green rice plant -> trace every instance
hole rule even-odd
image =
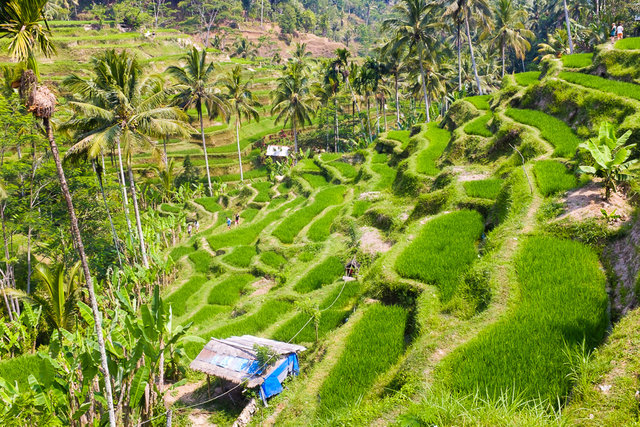
[[[565,348],[573,349],[585,340],[587,348],[593,348],[602,342],[609,323],[607,311],[608,301],[605,289],[606,279],[595,252],[579,242],[543,236],[534,236],[525,240],[515,260],[515,266],[520,287],[518,304],[498,322],[481,332],[477,337],[444,360],[439,374],[448,386],[463,394],[496,396],[508,391],[510,395],[525,399],[541,399],[560,403],[568,395],[570,384],[570,367],[564,352]]]
[[[593,53],[577,53],[570,55],[563,55],[561,58],[564,67],[569,68],[583,68],[591,66],[593,58]]]
[[[188,258],[194,265],[196,273],[208,273],[213,259],[213,255],[205,250],[199,250],[189,254]]]
[[[183,257],[184,256],[189,254],[195,251],[194,247],[192,246],[178,246],[173,248],[169,254],[171,258],[175,261],[176,261]]]
[[[229,231],[215,234],[208,238],[208,243],[214,251],[225,247],[233,247],[241,245],[248,245],[254,242],[266,226],[278,220],[286,209],[293,208],[302,203],[305,199],[297,198],[271,212],[261,220],[248,224],[244,224]]]
[[[540,74],[542,74],[538,71],[531,71],[527,72],[523,72],[515,74],[514,76],[517,83],[518,84],[526,87],[531,86],[539,82]]]
[[[275,269],[279,269],[286,264],[287,260],[283,256],[276,252],[272,251],[268,251],[260,253],[260,261],[265,264]]]
[[[320,155],[320,159],[324,162],[332,162],[340,158],[344,155],[340,153],[332,153],[328,152]]]
[[[387,163],[389,159],[387,154],[385,153],[377,153],[373,155],[372,159],[372,163],[374,164]]]
[[[204,197],[193,200],[197,203],[200,204],[203,208],[209,212],[214,213],[219,211],[223,209],[222,208],[217,202],[218,198],[214,197]]]
[[[574,72],[562,72],[558,75],[563,80],[586,87],[614,94],[623,97],[640,100],[640,85],[615,80],[611,80],[593,75]]]
[[[624,38],[620,40],[619,40],[615,43],[615,47],[616,49],[625,50],[640,50],[640,37],[631,37],[627,38]]]
[[[349,305],[359,295],[361,287],[357,281],[338,283],[335,290],[328,295],[318,306],[321,311],[318,328],[318,338],[320,339],[329,332],[342,324],[351,312]],[[313,321],[308,323],[309,317],[306,313],[300,312],[295,316],[283,325],[275,332],[272,338],[277,340],[288,341],[295,336],[292,342],[296,343],[311,342],[315,342],[315,326]]]
[[[196,326],[200,326],[208,324],[212,320],[216,319],[219,315],[229,313],[232,307],[220,305],[206,305],[198,310],[194,315],[190,317],[188,321],[193,323]]]
[[[208,304],[230,306],[234,305],[237,300],[246,292],[249,284],[255,280],[255,277],[249,274],[234,274],[234,275],[225,279],[213,287],[210,292],[207,300]]]
[[[172,205],[166,203],[162,203],[159,208],[165,212],[166,212],[174,214],[179,214],[182,210],[180,207]]]
[[[168,296],[165,300],[166,303],[172,307],[173,314],[178,317],[183,316],[186,312],[186,302],[189,297],[197,292],[207,280],[206,276],[197,275],[193,276],[178,289]]]
[[[396,261],[395,269],[403,277],[420,280],[425,283],[436,285],[440,291],[441,299],[446,302],[450,300],[456,290],[459,278],[469,266],[477,257],[476,243],[483,231],[484,225],[482,216],[476,211],[464,210],[437,217],[427,222],[416,239],[406,248]]]
[[[280,319],[285,314],[289,312],[293,307],[293,303],[289,301],[275,299],[268,301],[261,305],[260,309],[254,314],[244,317],[238,321],[232,322],[211,332],[210,336],[218,338],[227,338],[231,336],[254,335],[262,331]]]
[[[467,124],[464,128],[464,132],[471,135],[476,135],[486,137],[490,137],[494,134],[489,130],[487,125],[489,121],[494,115],[490,112],[473,120]]]
[[[32,355],[28,354],[15,357],[6,360],[0,361],[0,377],[9,383],[13,385],[17,382],[20,390],[25,391],[29,389],[28,377],[32,374],[37,378],[42,376],[41,372],[44,368],[45,360],[41,358],[36,354]]]
[[[467,195],[470,197],[475,197],[495,200],[500,192],[504,180],[498,179],[483,179],[485,180],[468,181],[463,183],[463,186]]]
[[[309,159],[304,159],[300,160],[296,166],[297,169],[301,171],[316,172],[322,172],[322,169],[318,166],[315,163],[312,158],[307,158]]]
[[[244,171],[244,179],[251,179],[264,178],[268,176],[268,172],[265,166],[260,168],[248,170]],[[232,174],[223,175],[216,177],[223,182],[229,182],[240,181],[240,173]]]
[[[476,95],[478,96],[473,96],[464,98],[464,99],[472,104],[477,108],[481,110],[489,110],[490,108],[489,102],[491,95]]]
[[[329,210],[319,219],[314,222],[309,228],[307,233],[307,237],[312,241],[316,242],[320,242],[325,240],[329,237],[330,233],[330,229],[335,219],[338,215],[340,211],[341,207],[337,206]]]
[[[409,142],[410,135],[410,131],[406,130],[392,130],[387,133],[387,138],[393,140],[398,141],[402,143],[402,147],[406,147],[406,146]]]
[[[321,175],[307,173],[302,175],[302,178],[306,180],[311,186],[311,187],[315,189],[326,186],[328,183],[324,177],[324,176]]]
[[[241,268],[246,268],[250,266],[253,258],[257,253],[255,246],[237,246],[232,252],[223,257],[223,261],[228,264]]]
[[[378,191],[390,188],[393,183],[395,179],[397,174],[397,170],[389,166],[385,163],[377,163],[371,165],[371,169],[380,176],[373,189]]]
[[[343,203],[343,198],[345,186],[333,186],[322,190],[316,194],[313,202],[307,206],[297,211],[290,215],[271,233],[283,243],[292,243],[294,239],[302,229],[308,224],[321,212],[327,207]]]
[[[417,172],[430,176],[435,176],[439,174],[440,170],[436,167],[435,163],[441,156],[449,142],[451,136],[449,130],[440,128],[436,123],[432,122],[427,125],[427,131],[420,134],[422,136],[426,137],[428,141],[428,146],[417,155]]]
[[[371,206],[373,202],[366,200],[358,200],[353,202],[352,209],[352,215],[354,218],[358,218],[362,216]]]
[[[267,210],[271,210],[281,205],[285,202],[287,201],[287,199],[286,195],[279,195],[278,197],[274,197],[269,203],[267,207]]]
[[[359,169],[348,163],[340,161],[335,161],[328,164],[337,169],[343,177],[350,180],[356,178],[358,174]]]
[[[344,271],[344,267],[340,259],[336,256],[332,256],[327,258],[322,262],[312,269],[294,286],[294,290],[300,293],[307,293],[320,288],[324,285],[330,284],[340,277],[341,277]]]
[[[533,169],[539,189],[544,196],[548,196],[557,193],[566,191],[577,186],[578,184],[577,178],[569,171],[565,165],[557,161],[551,160],[542,160],[535,163]]]
[[[319,390],[320,414],[327,415],[342,407],[354,404],[360,396],[365,395],[378,376],[387,371],[404,351],[405,343],[405,330],[407,319],[407,311],[401,307],[376,304],[368,308],[347,339],[343,352]]]
[[[249,222],[253,220],[260,211],[259,209],[251,208],[243,209],[239,216],[246,221],[244,222]]]
[[[252,184],[253,188],[255,188],[258,192],[258,193],[253,200],[255,202],[262,203],[271,201],[271,193],[272,183],[267,181],[262,181],[258,182]]]
[[[545,113],[535,110],[518,109],[510,108],[506,110],[506,115],[518,122],[538,128],[543,138],[555,147],[554,154],[555,156],[571,158],[574,155],[581,141],[567,124],[556,118]]]

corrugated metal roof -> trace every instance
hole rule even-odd
[[[287,146],[272,145],[268,145],[266,154],[267,156],[282,157],[288,157],[291,147]]]

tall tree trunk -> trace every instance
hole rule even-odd
[[[397,69],[394,73],[395,85],[395,104],[397,120],[397,127],[400,128],[400,107],[399,100],[398,79],[398,72]]]
[[[473,48],[472,43],[471,34],[470,36],[469,18],[468,16],[469,12],[467,8],[465,11],[465,19],[466,33],[468,41],[472,63],[474,75],[478,89],[479,94],[484,95],[480,80],[478,75],[476,62]]]
[[[337,152],[338,148],[339,138],[339,132],[338,111],[338,105],[337,96],[334,95],[334,104],[335,110],[334,114],[335,130],[335,132],[334,151]]]
[[[118,162],[120,174],[121,188],[123,196],[123,205],[126,222],[129,235],[130,242],[132,247],[134,246],[133,237],[134,236],[130,219],[129,215],[128,204],[128,198],[127,194],[126,183],[123,166],[121,145],[120,142],[120,138],[117,138],[117,146]]]
[[[263,27],[263,16],[264,4],[264,0],[261,0],[261,6],[260,21],[260,25],[262,29]]]
[[[236,136],[238,155],[241,182],[243,182],[243,170],[241,154],[240,146],[239,141],[239,113],[237,113],[236,118],[235,129],[236,127]]]
[[[367,127],[369,138],[368,138],[370,142],[372,139],[372,134],[370,122],[370,102],[368,94],[366,95],[367,115]]]
[[[48,118],[43,118],[43,124],[47,134],[61,187],[62,193],[66,203],[70,218],[72,238],[80,259],[90,300],[99,350],[101,358],[101,370],[104,377],[105,391],[104,395],[107,405],[109,415],[110,427],[116,427],[116,422],[112,396],[111,380],[102,328],[102,320],[95,295],[92,278],[84,248],[71,196],[64,173],[50,122]]]
[[[570,54],[574,54],[574,48],[571,31],[569,14],[566,0],[563,0],[563,4],[567,31],[569,46],[570,50]]]
[[[375,103],[376,109],[376,134],[377,136],[380,132],[380,124],[379,105],[379,101],[376,97],[376,105]]]
[[[364,123],[362,119],[361,114],[360,107],[356,99],[355,93],[353,89],[350,84],[350,82],[348,76],[347,76],[345,80],[348,87],[351,93],[353,101],[353,105],[354,105],[357,111],[361,126],[364,133]]]
[[[423,53],[422,48],[419,48],[419,58],[420,68],[422,83],[422,87],[424,98],[425,103],[426,123],[430,122],[429,105],[427,90],[426,85],[425,75],[423,63]]]
[[[200,123],[200,130],[205,161],[205,165],[208,184],[209,193],[210,197],[213,197],[212,185],[211,180],[209,166],[204,129],[203,122],[202,107],[199,101],[197,107],[198,111],[198,115]]]
[[[8,239],[6,229],[6,220],[5,211],[7,204],[6,200],[0,203],[0,217],[2,228],[3,242],[5,262],[5,273],[3,279],[4,285],[15,289],[15,280],[13,270],[13,266],[10,260],[11,259],[10,255]],[[8,313],[11,321],[16,320],[19,316],[19,307],[14,296],[5,296],[8,309]]]
[[[104,188],[101,176],[99,176],[95,163],[95,159],[91,161],[94,173],[98,182],[108,218],[110,225],[113,240],[115,248],[117,253],[119,265],[122,270],[123,265],[121,257],[121,253],[119,245],[116,231],[114,225],[110,212],[105,194]]]
[[[386,98],[382,101],[382,104],[381,108],[383,113],[384,121],[384,127],[386,133],[388,129],[386,110],[386,106],[387,106],[386,102]]]
[[[501,47],[501,51],[502,65],[501,77],[504,78],[505,72],[505,41],[504,39]]]
[[[134,177],[133,175],[130,155],[127,161],[127,167],[129,178],[129,182],[134,209],[134,212],[136,221],[136,225],[139,237],[139,243],[140,247],[143,266],[147,269],[150,267],[147,256],[145,243],[141,220],[138,203],[137,197],[137,193],[135,187]]]
[[[162,138],[163,140],[163,147],[164,155],[163,159],[164,161],[165,169],[168,169],[168,163],[167,146],[168,138],[166,135]]]
[[[295,116],[292,120],[292,126],[294,138],[294,165],[297,164],[298,149],[297,130]]]
[[[461,25],[459,19],[457,22],[457,45],[458,67],[458,90],[462,92],[462,74],[461,53],[461,40],[460,27]]]
[[[31,284],[32,268],[31,258],[32,236],[32,227],[30,223],[28,227],[27,256],[27,294],[31,294]]]

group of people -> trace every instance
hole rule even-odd
[[[197,233],[199,230],[199,223],[197,219],[192,223],[190,222],[187,226],[187,230],[189,237],[190,237],[194,229]]]
[[[617,24],[613,22],[610,34],[611,38],[611,43],[615,43],[616,40],[621,40],[624,36],[624,28],[622,24],[622,22],[621,22],[616,25]]]
[[[238,226],[239,224],[240,215],[237,213],[236,212],[234,219],[235,217],[235,225]],[[226,220],[227,225],[228,229],[230,229],[232,224],[232,222],[231,218],[227,217]]]

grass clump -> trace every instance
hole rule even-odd
[[[342,207],[338,206],[333,208],[328,211],[319,219],[314,222],[309,229],[307,233],[307,237],[312,241],[316,242],[320,242],[325,240],[329,237],[330,233],[330,229],[335,219],[338,215]]]
[[[272,251],[268,251],[260,253],[260,261],[265,264],[275,269],[279,269],[288,261],[283,256],[276,252]]]
[[[475,119],[467,124],[464,128],[464,132],[471,135],[476,135],[486,137],[490,137],[494,134],[487,127],[489,121],[494,115],[490,112],[486,114]]]
[[[628,38],[624,38],[620,40],[619,40],[615,43],[615,47],[616,49],[625,50],[640,50],[640,37],[632,37]]]
[[[565,165],[557,161],[551,160],[543,160],[535,163],[533,170],[540,190],[544,196],[548,196],[557,193],[566,191],[577,186],[577,178],[569,171]]]
[[[426,137],[428,141],[428,146],[418,154],[417,161],[417,172],[430,176],[434,176],[438,175],[440,171],[436,166],[435,162],[440,158],[450,139],[450,133],[448,130],[440,128],[436,123],[432,122],[427,125],[427,131],[420,134],[422,136]]]
[[[524,72],[515,74],[515,79],[517,83],[521,86],[527,87],[537,83],[539,79],[541,73],[538,71],[531,71],[529,72]]]
[[[208,251],[204,250],[199,250],[189,254],[188,258],[194,265],[196,273],[208,273],[210,269],[211,264],[213,257]]]
[[[330,206],[342,203],[345,187],[341,186],[333,186],[322,190],[316,194],[314,201],[309,205],[297,211],[290,215],[273,231],[273,235],[279,239],[282,243],[292,243],[294,239],[302,229],[308,224],[321,212],[326,208]]]
[[[570,369],[565,352],[566,348],[573,349],[585,340],[587,348],[594,348],[604,337],[608,323],[607,308],[606,279],[600,268],[598,257],[592,250],[578,242],[550,237],[535,236],[525,241],[516,260],[516,271],[521,288],[519,305],[507,316],[491,327],[482,331],[478,337],[445,360],[441,373],[444,380],[455,390],[464,394],[479,394],[493,397],[508,391],[509,395],[527,399],[543,398],[554,403],[568,395],[570,384]]]
[[[203,208],[209,212],[213,213],[221,211],[223,208],[217,202],[218,198],[214,197],[203,197],[193,200],[197,203],[200,204]]]
[[[582,68],[589,67],[592,63],[593,53],[576,53],[578,54],[567,55],[563,55],[561,58],[564,67],[569,68]]]
[[[574,72],[561,72],[559,75],[560,78],[569,82],[590,88],[614,94],[623,97],[640,100],[640,85],[620,81],[612,80],[592,75]]]
[[[468,181],[463,184],[466,193],[469,197],[473,197],[489,199],[495,200],[500,192],[504,180],[498,179],[483,179],[485,180]]]
[[[246,291],[248,284],[255,280],[255,277],[249,274],[240,274],[238,275],[234,275],[224,280],[212,288],[207,299],[208,304],[228,306],[232,306]]]
[[[469,102],[474,105],[477,109],[482,110],[489,110],[490,108],[489,102],[491,95],[476,95],[478,96],[473,96],[464,98],[464,100]]]
[[[223,261],[228,264],[241,268],[246,268],[250,265],[253,258],[257,253],[255,246],[238,246],[230,253],[223,257]]]
[[[342,275],[344,270],[344,266],[339,258],[335,256],[331,256],[326,259],[307,273],[295,286],[294,290],[300,293],[307,293],[318,289],[324,285],[332,283]]]
[[[198,275],[193,276],[178,289],[166,298],[165,302],[172,307],[173,314],[178,317],[183,316],[186,312],[186,302],[189,297],[197,292],[207,280],[206,276]]]
[[[562,121],[545,113],[535,110],[509,108],[506,112],[506,115],[518,122],[538,128],[540,130],[542,137],[555,147],[554,155],[569,158],[573,156],[578,146],[582,141],[579,139],[568,125]]]
[[[428,222],[424,227],[417,238],[405,249],[396,262],[395,268],[402,277],[417,279],[425,283],[433,284],[439,287],[442,300],[447,302],[454,295],[459,277],[477,257],[477,252],[475,244],[483,231],[484,226],[482,216],[476,211],[463,210],[438,217]]]
[[[362,318],[354,328],[346,342],[344,350],[339,359],[320,389],[319,395],[321,403],[320,412],[327,414],[334,410],[354,403],[361,395],[366,394],[369,388],[380,374],[386,371],[404,351],[404,336],[407,319],[407,311],[401,307],[376,304],[367,309]]]
[[[311,187],[315,189],[326,186],[328,183],[324,177],[322,175],[312,174],[307,173],[302,175],[302,178],[306,180],[311,186]]]

